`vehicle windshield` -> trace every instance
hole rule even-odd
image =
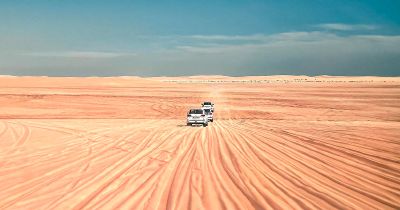
[[[208,114],[212,111],[209,109],[204,109],[205,113]]]
[[[189,114],[203,114],[203,110],[199,109],[194,109],[190,110]]]
[[[205,102],[202,104],[207,105],[211,105],[211,102]]]

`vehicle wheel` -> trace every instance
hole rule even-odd
[[[213,122],[213,119],[211,119],[210,122]]]
[[[192,126],[192,124],[188,123],[187,122],[187,126]]]
[[[208,123],[204,123],[203,126],[204,127],[208,126]]]

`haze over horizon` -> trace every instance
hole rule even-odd
[[[93,1],[56,1],[44,0],[30,1],[26,0],[18,1],[5,0],[0,2],[0,75],[92,76],[153,76],[216,75],[238,76],[253,75],[351,75],[400,76],[400,14],[398,10],[400,2],[393,0],[343,1],[296,1],[284,0],[279,2],[273,1],[167,1],[152,2],[142,1]]]

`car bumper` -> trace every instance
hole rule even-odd
[[[207,122],[204,120],[187,120],[187,123],[198,124],[202,124]]]

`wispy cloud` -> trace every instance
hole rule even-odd
[[[302,31],[298,32],[290,32],[267,35],[263,34],[249,35],[235,35],[231,36],[227,35],[201,35],[189,36],[195,40],[193,42],[175,46],[176,50],[194,53],[219,53],[240,52],[263,51],[278,47],[296,50],[304,48],[311,49],[310,46],[316,50],[322,46],[329,46],[336,49],[338,47],[347,48],[347,46],[353,46],[358,49],[364,48],[362,49],[368,48],[368,52],[372,53],[378,49],[384,50],[381,52],[392,51],[395,47],[400,45],[400,36],[392,35],[369,35],[365,34],[347,35],[339,35],[335,32],[317,31],[305,32],[307,31]],[[220,40],[240,40],[240,42],[220,42]],[[329,52],[330,48],[325,50]],[[400,50],[395,50],[396,52],[400,52]]]
[[[205,41],[213,42],[224,41],[241,41],[242,43],[255,41],[260,42],[269,42],[274,40],[277,41],[281,40],[284,41],[296,40],[311,41],[323,39],[336,37],[336,35],[332,33],[318,31],[314,31],[306,32],[301,31],[299,32],[288,32],[269,35],[264,34],[242,35],[198,35],[186,36],[183,38],[188,38],[198,42]]]
[[[243,50],[241,51],[264,48],[269,46],[305,43],[320,42],[330,40],[330,41],[340,39],[340,37],[333,33],[324,32],[316,31],[310,32],[290,32],[267,35],[263,34],[234,36],[223,35],[201,35],[189,36],[196,40],[190,45],[184,45],[176,46],[175,50],[176,49],[189,52],[198,53],[218,53],[237,50]],[[220,40],[233,40],[235,41],[240,40],[240,42],[221,43]],[[208,40],[205,44],[202,40]]]
[[[351,24],[333,23],[328,23],[326,24],[321,24],[315,25],[316,27],[327,30],[346,31],[352,31],[369,30],[374,30],[378,29],[378,26],[374,25],[362,24]]]
[[[134,53],[130,53],[112,52],[92,51],[91,51],[61,51],[57,52],[38,52],[24,53],[24,55],[26,55],[36,57],[51,57],[70,58],[112,58],[128,56],[133,56],[137,55]]]
[[[201,40],[205,40],[224,41],[258,41],[263,40],[267,37],[263,34],[255,34],[253,35],[230,35],[232,36],[226,35],[198,35],[186,36],[186,38],[196,39]]]

